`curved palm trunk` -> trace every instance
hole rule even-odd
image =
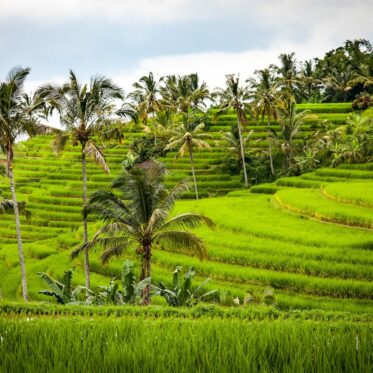
[[[239,138],[241,155],[243,172],[244,174],[244,185],[246,189],[248,186],[248,179],[247,175],[245,159],[245,155],[243,143],[242,138],[242,133],[241,126],[238,115],[237,116],[237,123]]]
[[[85,208],[87,204],[87,182],[86,163],[85,144],[86,143],[82,144],[82,169],[83,191],[83,207]],[[84,253],[85,257],[84,256],[85,278],[85,286],[90,289],[90,275],[89,258],[89,254],[88,249],[85,249]],[[88,241],[88,234],[87,217],[83,217],[83,242],[85,245]]]
[[[271,136],[270,129],[270,121],[268,118],[268,137],[269,155],[270,163],[271,173],[273,177],[275,175],[274,170],[273,160],[272,151],[272,140],[270,134]]]
[[[28,293],[27,286],[26,271],[24,255],[22,243],[21,230],[18,205],[17,201],[13,171],[12,167],[13,151],[12,147],[9,147],[7,157],[7,172],[10,179],[10,186],[13,203],[14,209],[16,230],[18,250],[19,262],[20,264],[21,274],[22,292],[24,301],[28,301]]]
[[[196,200],[200,199],[199,198],[197,184],[194,167],[193,155],[192,150],[192,146],[193,145],[189,144],[189,152],[191,167],[194,184],[194,185]]]

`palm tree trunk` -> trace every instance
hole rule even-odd
[[[274,170],[273,162],[272,149],[272,140],[270,136],[270,122],[268,118],[268,135],[269,153],[270,163],[271,173],[273,177],[275,175]]]
[[[141,276],[141,280],[151,277],[151,245],[149,244],[143,248],[144,255],[143,253],[142,271]],[[144,289],[142,293],[143,300],[142,303],[144,305],[149,305],[150,303],[150,285],[147,285]]]
[[[241,125],[239,119],[239,118],[237,114],[237,123],[239,138],[241,155],[242,161],[242,165],[244,176],[244,185],[246,189],[248,186],[248,179],[247,175],[245,159],[245,155],[242,137]]]
[[[83,190],[83,208],[85,208],[87,204],[87,179],[86,164],[85,143],[83,143],[82,146],[82,168]],[[85,274],[85,286],[90,289],[90,274],[89,257],[89,253],[87,248],[84,252],[85,256],[84,260]],[[85,245],[88,241],[88,233],[87,218],[85,215],[83,218],[83,242]]]
[[[11,192],[14,208],[15,220],[16,230],[18,249],[18,253],[21,271],[21,275],[22,291],[24,301],[28,301],[28,293],[27,286],[26,271],[24,255],[22,243],[21,230],[18,205],[17,201],[13,171],[12,167],[13,151],[12,147],[9,147],[7,157],[7,171],[10,181],[10,186]]]
[[[194,163],[193,159],[192,146],[193,145],[189,144],[189,152],[191,167],[192,173],[194,184],[195,193],[196,199],[197,200],[199,199],[197,186],[196,175],[195,177]]]

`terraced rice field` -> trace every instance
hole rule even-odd
[[[165,250],[154,250],[153,281],[169,281],[171,272],[178,264],[184,267],[195,266],[198,275],[196,283],[207,277],[211,278],[205,289],[217,289],[228,299],[238,296],[242,300],[246,292],[250,292],[258,300],[267,287],[275,288],[276,304],[280,310],[305,309],[342,311],[373,314],[373,216],[372,207],[373,165],[342,165],[337,169],[321,169],[300,177],[279,179],[276,183],[255,186],[250,191],[242,190],[240,179],[220,172],[218,167],[224,155],[219,138],[221,130],[227,131],[235,118],[230,113],[220,118],[208,129],[215,139],[211,140],[212,152],[196,152],[197,175],[201,196],[213,196],[199,201],[185,200],[177,202],[176,212],[189,211],[203,212],[217,223],[216,230],[199,229],[197,233],[206,241],[209,254],[208,260],[201,261],[184,253],[176,253]],[[17,150],[15,172],[20,200],[26,200],[32,213],[32,221],[22,220],[22,229],[25,245],[27,270],[31,297],[36,300],[44,299],[37,291],[45,287],[35,274],[39,271],[47,271],[53,276],[58,276],[72,264],[68,253],[82,241],[81,218],[81,173],[78,148],[69,147],[59,158],[50,151],[50,137],[32,139],[19,145]],[[1,295],[6,299],[21,299],[18,260],[15,242],[13,215],[0,215],[0,271]],[[105,150],[111,171],[107,176],[93,163],[88,164],[88,184],[90,192],[107,186],[111,179],[120,172],[120,163],[127,151],[129,143],[137,134],[130,134],[124,145],[108,144]],[[107,283],[110,277],[120,275],[121,260],[102,266],[98,259],[99,253],[92,253],[93,287]],[[173,163],[173,153],[162,159],[171,172],[167,180],[168,187],[189,174],[189,164],[186,158]],[[349,109],[344,105],[336,105],[333,112],[327,114],[329,104],[320,115],[333,117],[336,123],[345,119]],[[79,284],[85,283],[81,258],[72,263],[77,267],[75,282]],[[250,124],[258,136],[266,131],[265,126]],[[302,129],[300,139],[312,130],[312,122]],[[100,224],[92,221],[89,226],[91,235]],[[2,183],[3,196],[8,196],[8,185]],[[316,104],[312,109],[318,113],[324,107]],[[134,260],[135,253],[127,253]]]

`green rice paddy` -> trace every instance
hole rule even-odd
[[[282,178],[271,184],[258,185],[243,191],[239,177],[223,173],[219,167],[224,155],[220,142],[221,130],[228,131],[234,117],[228,114],[217,119],[208,129],[214,138],[212,151],[195,153],[197,179],[201,197],[210,197],[195,201],[192,192],[176,204],[175,213],[193,211],[203,213],[216,223],[216,230],[200,228],[195,232],[205,240],[209,255],[206,260],[201,261],[182,252],[155,249],[152,264],[153,282],[169,282],[174,268],[179,265],[196,269],[196,285],[209,276],[206,290],[217,289],[222,298],[229,299],[219,305],[201,305],[196,309],[171,309],[165,306],[108,308],[92,307],[59,307],[41,303],[26,305],[12,302],[21,300],[21,287],[13,215],[0,215],[0,319],[0,367],[5,371],[65,371],[73,367],[78,371],[90,371],[114,361],[112,371],[121,367],[121,371],[173,371],[176,365],[179,371],[259,371],[268,372],[281,371],[296,372],[300,365],[304,371],[352,371],[367,372],[373,370],[373,164],[342,165],[334,169],[320,169],[300,177]],[[32,215],[32,220],[21,219],[30,297],[35,301],[47,300],[37,292],[45,287],[36,274],[42,270],[57,278],[72,265],[76,268],[74,281],[76,285],[85,283],[82,257],[71,262],[69,253],[82,241],[81,216],[81,174],[78,149],[70,147],[58,157],[51,152],[51,137],[38,137],[19,144],[16,154],[15,174],[19,199],[27,202]],[[108,176],[92,162],[88,164],[88,192],[106,187],[120,171],[120,165],[136,133],[128,133],[124,144],[107,143],[105,150],[111,171]],[[111,277],[120,276],[122,260],[114,260],[104,267],[99,260],[99,252],[93,252],[91,257],[92,287],[108,284]],[[170,171],[165,185],[170,186],[183,178],[191,178],[188,159],[173,161],[174,153],[160,159]],[[345,120],[351,108],[345,104],[312,105],[313,111],[339,125]],[[266,288],[275,289],[275,306],[241,305],[246,293],[252,294],[256,304]],[[266,131],[260,123],[250,123],[247,130],[254,129],[258,138]],[[241,307],[226,307],[234,297],[240,298]],[[0,187],[4,197],[9,196],[8,187],[4,179]],[[312,122],[301,131],[299,140],[312,130]],[[99,226],[99,222],[90,221],[90,236]],[[125,257],[137,261],[135,253],[130,251]],[[264,141],[255,143],[259,147],[268,145]]]

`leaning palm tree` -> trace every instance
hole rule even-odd
[[[204,149],[211,149],[210,145],[203,139],[211,137],[203,131],[205,126],[203,122],[194,127],[187,124],[184,121],[183,123],[176,125],[174,129],[171,137],[168,144],[165,148],[166,152],[168,150],[178,149],[175,158],[175,162],[179,157],[183,157],[187,152],[189,155],[191,168],[194,185],[195,194],[197,201],[199,198],[197,184],[194,166],[193,153],[193,148]]]
[[[278,90],[278,83],[269,69],[264,69],[255,71],[256,79],[248,79],[252,90],[251,95],[256,112],[260,115],[263,123],[265,117],[267,118],[268,130],[268,152],[270,161],[271,175],[275,175],[272,152],[272,142],[271,119],[277,120],[277,115],[280,98]]]
[[[245,159],[245,155],[243,143],[242,132],[242,127],[247,124],[247,120],[246,113],[249,108],[248,100],[249,96],[249,92],[246,86],[239,86],[239,77],[235,78],[236,77],[232,74],[226,76],[226,89],[217,89],[213,95],[213,97],[217,97],[219,101],[219,110],[217,114],[218,115],[231,109],[235,111],[237,118],[237,126],[239,137],[241,153],[241,159]],[[245,187],[248,187],[248,180],[246,168],[246,163],[243,161],[242,166],[244,177],[244,183]]]
[[[9,73],[4,82],[0,82],[0,146],[2,151],[6,156],[6,174],[10,180],[10,187],[12,198],[12,206],[14,210],[19,260],[20,264],[23,299],[27,301],[28,297],[25,262],[22,244],[21,227],[19,213],[19,204],[17,201],[16,190],[13,171],[14,151],[14,146],[18,137],[26,135],[31,136],[42,133],[45,133],[52,129],[39,123],[32,115],[44,105],[36,96],[30,101],[24,93],[24,82],[30,71],[30,68],[15,67]]]
[[[123,99],[123,94],[122,89],[117,86],[109,79],[105,77],[99,76],[92,78],[89,85],[80,83],[73,71],[70,71],[69,81],[61,86],[49,84],[43,86],[38,89],[37,93],[49,103],[51,107],[56,108],[60,116],[61,123],[65,126],[65,130],[58,134],[54,142],[54,147],[57,152],[61,151],[69,141],[75,146],[81,145],[81,153],[83,190],[82,196],[84,208],[87,203],[87,183],[86,160],[87,155],[93,157],[96,162],[102,166],[105,172],[109,172],[104,156],[100,148],[94,138],[108,132],[104,131],[111,125],[111,117],[115,111],[115,107],[113,103],[115,99]],[[89,255],[87,250],[85,254],[85,267],[86,287],[90,289],[90,280]],[[83,236],[84,244],[88,242],[87,218],[83,217]]]
[[[170,218],[169,217],[177,197],[189,188],[182,181],[169,191],[164,186],[165,167],[159,163],[151,162],[142,167],[138,166],[126,171],[112,182],[112,190],[98,190],[91,197],[88,205],[85,209],[85,216],[92,215],[102,219],[104,226],[98,230],[91,241],[84,244],[72,253],[73,258],[81,252],[98,246],[104,250],[101,256],[102,263],[107,263],[112,257],[117,257],[132,248],[136,248],[136,253],[140,255],[142,263],[141,280],[151,277],[151,260],[153,248],[166,247],[181,252],[187,252],[202,258],[207,255],[206,248],[202,240],[187,229],[196,227],[202,224],[213,228],[213,222],[206,217],[195,213],[186,213]],[[145,302],[149,303],[149,286],[145,292]]]

